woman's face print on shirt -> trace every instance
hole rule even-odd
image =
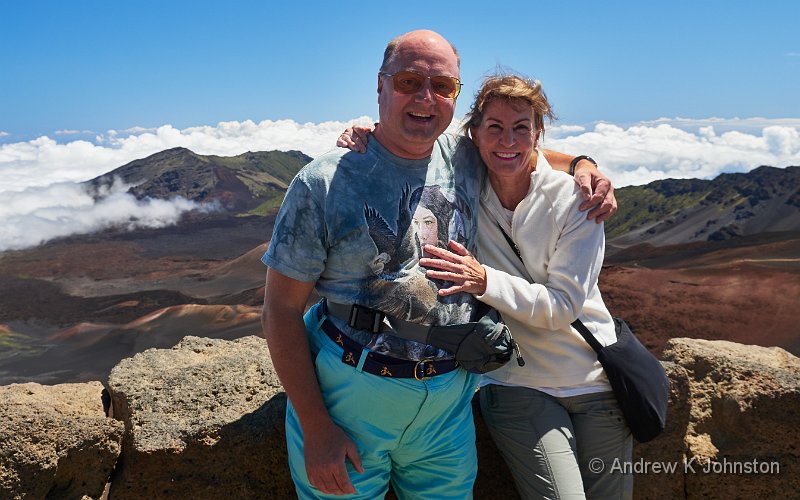
[[[399,201],[397,215],[383,214],[369,205],[365,205],[364,212],[369,234],[377,249],[377,254],[371,263],[371,268],[377,279],[371,282],[368,292],[372,297],[377,309],[387,314],[409,321],[427,324],[442,324],[465,321],[453,316],[452,303],[439,300],[437,284],[426,277],[417,262],[422,255],[421,245],[430,244],[446,248],[449,239],[463,240],[463,219],[469,215],[462,212],[466,204],[461,202],[452,203],[437,185],[420,187],[412,192],[409,186],[405,187]]]

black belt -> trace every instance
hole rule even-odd
[[[458,367],[458,363],[453,359],[435,361],[431,359],[426,359],[418,361],[402,360],[370,351],[343,333],[326,317],[321,326],[322,329],[329,338],[343,349],[341,361],[353,367],[357,367],[363,351],[367,351],[366,358],[362,366],[362,370],[373,375],[396,378],[413,378],[419,380],[423,380],[452,371]],[[320,318],[326,314],[326,305],[324,301],[318,309]]]

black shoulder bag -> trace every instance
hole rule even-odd
[[[571,324],[581,335],[597,354],[598,359],[603,367],[616,398],[634,438],[640,442],[650,441],[659,435],[665,428],[667,408],[670,387],[669,380],[661,363],[640,342],[623,319],[614,317],[617,341],[609,346],[603,346],[578,318]],[[522,262],[522,258],[518,247],[500,226],[503,236]]]

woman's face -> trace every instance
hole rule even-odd
[[[503,178],[513,180],[530,174],[532,166],[530,160],[535,148],[539,133],[534,130],[534,111],[525,103],[511,103],[503,99],[494,99],[484,109],[482,124],[470,130],[475,144],[479,149],[480,154],[490,173],[490,177]]]
[[[421,245],[430,244],[436,246],[438,243],[438,220],[431,210],[420,205],[419,204],[413,216],[413,223]]]

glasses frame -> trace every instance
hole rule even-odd
[[[401,70],[394,73],[379,72],[380,75],[392,78],[401,73],[410,73],[421,77],[425,80],[431,80],[434,78],[446,78],[455,82],[455,92],[453,96],[446,96],[439,93],[431,86],[431,90],[433,94],[444,99],[450,99],[455,100],[460,94],[463,85],[458,78],[445,75],[439,75],[427,76],[415,71],[409,70]],[[406,95],[410,95],[419,92],[424,86],[415,91],[405,92],[397,89],[397,87],[392,79],[392,83],[395,91]]]

